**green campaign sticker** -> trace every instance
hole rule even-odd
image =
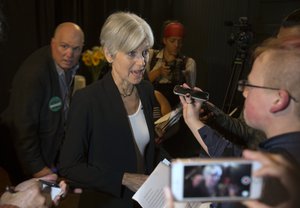
[[[52,97],[49,102],[49,109],[53,112],[57,112],[62,108],[63,104],[61,98],[60,98],[57,96],[53,97]]]

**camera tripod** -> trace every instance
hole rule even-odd
[[[235,24],[228,25],[238,30],[236,32],[232,32],[228,41],[228,44],[231,45],[236,44],[236,53],[233,62],[232,70],[229,82],[223,103],[222,110],[226,113],[230,115],[234,114],[236,111],[240,112],[242,107],[243,99],[241,94],[237,94],[238,81],[239,81],[244,73],[245,64],[248,57],[248,52],[249,46],[253,37],[253,33],[251,31],[251,26],[248,22],[248,17],[239,17],[239,23]]]
[[[238,94],[237,93],[238,81],[240,80],[244,70],[245,64],[247,58],[247,54],[246,51],[238,51],[235,56],[233,63],[232,71],[230,77],[229,83],[226,91],[225,96],[223,103],[222,109],[225,113],[229,114],[233,114],[237,111],[241,112],[242,102],[242,96]]]

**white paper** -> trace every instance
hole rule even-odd
[[[156,125],[164,122],[165,122],[170,119],[171,113],[173,111],[170,112],[165,115],[161,117],[153,123]]]
[[[181,118],[176,114],[181,113],[180,110],[181,112],[181,108],[175,108],[177,109],[173,110],[160,118],[153,123],[156,125],[157,125],[161,123],[165,122],[169,120],[171,120],[176,116],[180,118],[176,119],[178,118],[174,119],[175,121],[175,122],[179,120],[177,119]]]
[[[132,198],[138,202],[143,208],[156,208],[165,207],[163,188],[169,185],[169,171],[170,171],[169,167],[168,162],[160,162],[149,177],[134,195]]]
[[[166,159],[161,162],[157,166],[152,173],[144,183],[134,195],[132,198],[138,202],[143,208],[168,208],[165,204],[165,199],[163,189],[164,187],[169,186],[170,188],[170,162]],[[175,208],[196,208],[200,207],[201,203],[183,203],[175,202]]]

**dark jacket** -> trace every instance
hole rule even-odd
[[[49,46],[45,46],[35,52],[26,59],[14,77],[9,105],[2,115],[2,122],[9,127],[11,134],[15,141],[20,160],[26,169],[24,170],[30,175],[39,171],[46,166],[50,167],[54,162],[64,135],[64,121],[62,109],[51,110],[49,106],[51,100],[56,97],[61,98],[61,94],[58,76]]]
[[[226,114],[221,110],[214,106],[215,107],[209,107],[211,108],[214,115],[212,119],[210,119],[208,125],[211,126],[219,132],[223,134],[225,138],[240,146],[244,146],[251,149],[257,149],[259,144],[260,143],[266,140],[266,136],[263,132],[256,129],[252,128],[246,124],[242,112],[238,118],[236,118],[232,117],[227,114]],[[204,109],[207,105],[204,105]]]
[[[259,144],[259,150],[274,153],[281,154],[294,164],[299,166],[300,162],[300,132],[290,132],[270,138],[264,141]],[[206,126],[199,129],[198,131],[208,148],[209,153],[211,157],[238,156],[238,157],[242,156],[243,149],[227,140],[215,131],[209,127]],[[274,206],[279,204],[286,200],[287,197],[286,192],[280,183],[275,179],[266,179],[265,177],[264,184],[265,190],[273,190],[265,192],[261,199],[265,203],[273,207]],[[234,208],[241,207],[245,207],[240,204],[228,202],[229,203],[224,203],[214,204],[213,207],[223,208],[228,207]]]
[[[269,138],[265,141],[259,144],[259,150],[273,153],[277,153],[281,154],[290,159],[300,164],[300,132],[291,132]],[[209,153],[211,157],[236,156],[242,156],[243,149],[238,146],[227,140],[219,134],[214,130],[207,126],[204,126],[198,130],[198,131],[204,142],[207,145]]]
[[[60,156],[60,174],[72,181],[75,186],[84,188],[80,203],[85,207],[133,207],[133,202],[132,198],[133,193],[128,189],[122,185],[122,179],[124,172],[137,173],[137,159],[133,135],[126,110],[119,92],[110,72],[100,80],[79,91],[74,95],[69,113],[67,125],[66,138]],[[154,141],[153,106],[154,95],[152,85],[147,81],[142,81],[140,84],[136,85],[141,101],[150,136],[150,141],[145,151],[145,155],[144,159],[145,167],[144,174],[150,174],[154,166]]]

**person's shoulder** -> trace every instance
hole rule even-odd
[[[196,63],[196,61],[191,57],[187,56],[186,55],[185,60],[186,65],[193,65],[191,64],[195,65]]]
[[[156,54],[160,51],[158,49],[150,48],[149,51],[150,54],[154,54],[155,53]]]
[[[49,71],[56,68],[55,67],[54,62],[52,58],[51,57],[50,48],[48,47],[42,47],[34,52],[25,59],[19,67],[14,76],[14,78],[15,82],[19,82],[23,83],[28,81],[35,82],[39,80],[44,80],[41,82],[44,82],[49,79]]]
[[[95,99],[101,95],[101,91],[103,90],[99,90],[99,81],[98,81],[76,91],[73,96],[72,99],[71,105],[83,105],[85,106],[91,104],[89,103],[94,103]]]
[[[100,92],[97,94],[101,94],[101,90],[98,89],[102,87],[100,85],[100,81],[96,81],[83,88],[78,90],[75,94],[78,96],[87,97],[93,96],[98,91]]]
[[[143,80],[136,86],[139,88],[140,88],[141,93],[146,94],[146,95],[151,97],[154,96],[154,89],[152,83],[148,80]]]
[[[151,48],[150,50],[149,48],[149,55],[150,59],[153,57],[155,57],[159,54],[160,50]]]
[[[152,83],[148,80],[143,80],[137,85],[140,86],[142,88],[143,88],[150,90],[154,90]]]
[[[195,61],[193,58],[185,54],[180,54],[179,57],[180,58],[187,61]]]
[[[187,61],[191,61],[195,62],[195,59],[191,57],[187,56],[186,59],[187,57]]]
[[[192,57],[187,57],[187,61],[185,61],[191,63],[196,64],[195,58],[194,60]]]
[[[49,62],[53,61],[52,57],[51,56],[51,51],[49,46],[45,46],[43,47],[38,49],[29,55],[23,62],[20,67],[20,69],[33,70],[35,70],[41,68],[41,66],[49,66]]]
[[[40,48],[39,48],[31,53],[25,60],[25,61],[27,60],[36,59],[38,57],[44,57],[42,56],[48,57],[52,57],[50,56],[51,54],[51,50],[49,45],[45,45],[47,46],[44,46]],[[35,60],[35,61],[39,61],[40,59],[39,60]]]
[[[90,98],[92,99],[98,97],[104,98],[103,97],[107,96],[107,94],[111,93],[113,87],[111,86],[112,82],[110,79],[111,75],[107,74],[101,79],[94,82],[93,82],[87,86],[77,91],[76,91],[75,95],[78,96],[79,96],[84,99],[88,99]]]

